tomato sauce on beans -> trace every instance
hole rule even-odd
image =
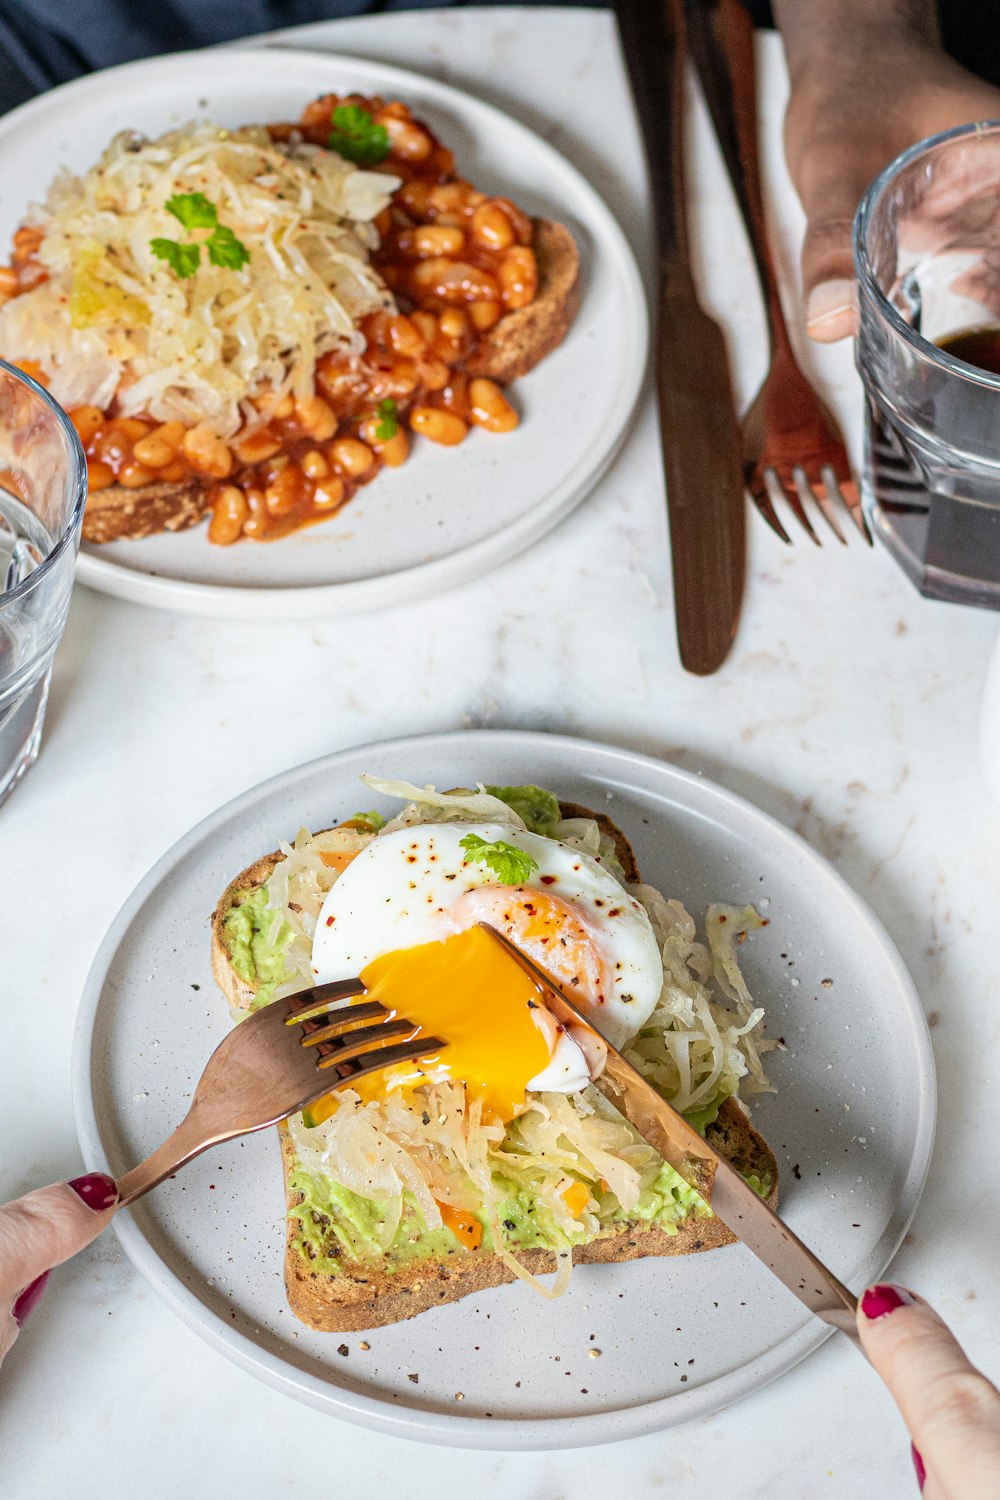
[[[377,97],[328,95],[309,103],[298,123],[269,126],[276,141],[299,137],[320,147],[328,144],[333,108],[343,104],[362,106],[388,132],[391,152],[376,168],[403,180],[376,223],[381,243],[371,258],[396,299],[399,313],[375,312],[360,321],[367,348],[360,358],[329,352],[317,362],[314,396],[304,400],[264,395],[255,399],[260,419],[226,442],[208,429],[85,407],[69,412],[87,455],[90,490],[97,491],[115,484],[136,490],[155,483],[196,482],[205,489],[210,541],[227,546],[243,537],[271,541],[329,516],[385,466],[395,467],[407,460],[412,432],[449,447],[463,441],[473,425],[494,433],[512,431],[519,419],[498,383],[482,377],[469,378],[462,369],[505,313],[531,304],[539,283],[530,218],[507,197],[486,195],[455,174],[453,154],[400,102]],[[0,298],[19,294],[45,279],[45,271],[34,258],[41,232],[25,227],[17,232],[11,268],[0,268]]]

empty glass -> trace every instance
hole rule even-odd
[[[38,755],[53,658],[65,625],[86,495],[86,464],[80,442],[66,414],[37,382],[0,360],[0,802],[6,798]]]
[[[925,595],[1000,608],[1000,123],[962,127],[921,142],[899,157],[874,182],[861,203],[854,229],[860,317],[857,359],[867,395],[864,487],[866,508],[873,528]]]

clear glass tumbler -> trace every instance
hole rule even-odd
[[[1000,609],[1000,122],[962,127],[923,141],[900,156],[872,183],[857,212],[854,243],[860,314],[857,360],[867,395],[864,490],[870,523],[924,595]]]
[[[86,464],[81,444],[66,414],[37,382],[0,360],[0,802],[7,797],[38,755],[54,654],[65,626],[86,496]]]

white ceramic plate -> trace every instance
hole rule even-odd
[[[531,213],[559,219],[571,227],[582,254],[583,296],[580,312],[564,345],[514,388],[523,421],[515,433],[500,437],[475,431],[459,449],[447,450],[422,441],[404,468],[381,475],[330,521],[275,543],[213,547],[201,527],[181,534],[82,548],[78,575],[85,583],[134,602],[218,617],[296,617],[383,607],[434,594],[474,577],[533,544],[581,501],[607,467],[622,440],[641,384],[648,339],[646,305],[636,265],[620,227],[585,178],[545,141],[501,112],[457,89],[391,66],[317,52],[261,50],[186,53],[122,66],[57,88],[13,111],[0,121],[0,245],[7,245],[29,202],[43,196],[58,167],[86,170],[118,130],[135,127],[152,136],[195,116],[230,125],[298,117],[306,102],[324,91],[352,91],[403,97],[455,151],[459,169],[483,189],[509,193]]]
[[[149,1153],[178,1122],[206,1057],[230,1024],[209,969],[208,916],[229,878],[302,824],[323,827],[373,800],[356,779],[363,770],[442,786],[535,781],[613,816],[633,840],[644,876],[702,916],[709,901],[756,902],[771,921],[741,952],[749,984],[789,1049],[771,1059],[777,1093],[759,1103],[754,1117],[778,1156],[787,1220],[847,1283],[859,1289],[885,1269],[915,1210],[929,1159],[936,1108],[929,1037],[913,986],[887,935],[864,904],[811,848],[759,811],[715,785],[628,751],[543,734],[482,731],[401,740],[339,753],[275,778],[228,804],[176,844],[141,883],[114,922],[88,977],[76,1038],[74,1080],[78,1124],[86,1165],[119,1173]],[[786,1371],[829,1334],[739,1245],[692,1257],[577,1268],[567,1296],[550,1304],[522,1284],[496,1289],[370,1334],[317,1334],[297,1323],[284,1298],[282,1177],[276,1135],[270,1132],[212,1151],[115,1221],[124,1248],[160,1295],[205,1339],[276,1387],[326,1411],[391,1433],[454,1445],[520,1449],[585,1445],[639,1434],[718,1410]]]

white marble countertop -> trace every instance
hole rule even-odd
[[[79,589],[57,663],[44,755],[0,816],[4,877],[0,1197],[79,1171],[69,1095],[70,1036],[80,987],[105,926],[147,867],[194,822],[239,791],[288,766],[364,740],[468,725],[546,728],[633,746],[719,780],[794,828],[828,857],[882,919],[908,963],[930,1018],[942,1088],[938,1142],[927,1192],[894,1271],[933,1298],[978,1361],[1000,1376],[1000,1300],[992,1272],[1000,1228],[1000,1200],[980,1162],[982,1104],[1000,1069],[996,864],[1000,811],[988,798],[974,751],[978,701],[997,618],[921,599],[883,552],[799,543],[788,550],[755,518],[744,623],[728,665],[708,681],[683,675],[675,651],[663,492],[649,400],[619,461],[587,504],[527,556],[444,598],[375,617],[266,625],[230,624],[149,612]],[[420,1500],[483,1493],[513,1500],[729,1493],[744,1500],[916,1495],[904,1431],[890,1404],[847,1345],[835,1339],[788,1376],[732,1409],[678,1431],[601,1449],[515,1456],[446,1451],[379,1436],[317,1415],[235,1369],[176,1320],[133,1271],[111,1235],[58,1274],[0,1377],[0,1496],[52,1493],[274,1497],[317,1487],[360,1500],[400,1489]],[[585,168],[648,258],[640,167],[620,154],[623,74],[607,12],[462,10],[340,22],[297,34],[299,41],[412,66],[471,88],[532,125]],[[708,300],[726,323],[739,395],[749,398],[763,370],[762,324],[737,219],[700,103],[692,111],[697,224]],[[768,36],[759,48],[767,175],[784,262],[792,276],[801,218],[779,155],[786,81],[778,41]],[[849,348],[807,352],[808,363],[858,445],[861,398]],[[275,681],[291,711],[271,716],[257,688]]]

